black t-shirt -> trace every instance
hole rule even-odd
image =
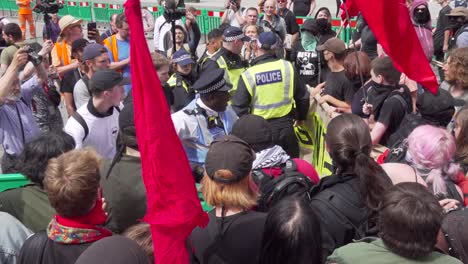
[[[318,52],[314,51],[305,51],[299,40],[293,47],[293,51],[291,55],[291,59],[294,63],[294,65],[299,76],[299,80],[303,83],[312,86],[316,86],[318,83],[318,79],[317,81],[319,71],[318,56]]]
[[[452,8],[448,5],[447,5],[440,10],[439,15],[437,21],[436,29],[433,36],[434,45],[434,49],[437,50],[442,50],[443,46],[444,35],[444,31],[449,27],[449,18],[447,15],[451,12]]]
[[[63,93],[73,93],[74,87],[77,82],[81,79],[81,76],[78,69],[75,69],[75,70],[67,72],[64,76],[61,83],[60,91]]]
[[[294,0],[293,3],[294,3],[293,7],[293,11],[296,17],[297,16],[307,16],[310,10],[311,0]]]
[[[348,80],[345,74],[344,70],[339,72],[329,72],[326,79],[326,84],[324,90],[324,94],[327,94],[339,100],[344,102],[351,103],[353,99],[354,93],[354,88],[352,82]]]
[[[361,51],[365,52],[369,57],[370,61],[377,57],[377,45],[378,43],[376,38],[369,26],[365,26],[362,31],[361,34]]]
[[[188,240],[189,251],[191,255],[191,263],[217,264],[228,263],[255,264],[258,262],[258,257],[260,253],[261,244],[265,222],[267,214],[253,211],[248,211],[225,217],[223,227],[223,238],[219,241],[217,237],[220,231],[221,217],[216,217],[213,211],[209,212],[210,220],[207,227],[204,229],[198,227],[194,229]]]
[[[387,128],[379,143],[382,145],[387,146],[390,136],[397,131],[406,113],[410,112],[411,106],[411,93],[406,89],[401,95],[402,96],[392,94],[385,100],[380,111],[380,115],[376,121],[384,124]]]
[[[286,26],[286,30],[287,34],[294,34],[298,32],[299,32],[299,27],[297,23],[295,15],[288,9],[286,9],[283,15],[279,15],[284,19]]]

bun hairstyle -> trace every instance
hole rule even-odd
[[[325,138],[330,154],[335,166],[335,174],[342,175],[350,174],[360,178],[360,189],[361,193],[365,199],[367,205],[372,211],[376,211],[382,196],[387,186],[391,186],[391,182],[381,175],[385,175],[383,170],[370,155],[373,146],[368,126],[360,117],[350,114],[343,114],[332,119],[327,128],[328,133]]]

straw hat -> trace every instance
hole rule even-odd
[[[63,33],[68,27],[78,25],[82,25],[80,24],[84,21],[81,19],[77,19],[74,17],[70,15],[64,15],[59,21],[59,26],[61,30],[59,36],[59,37],[57,40],[57,42],[62,40],[62,35]]]

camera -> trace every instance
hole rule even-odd
[[[175,21],[180,19],[185,16],[186,16],[186,10],[184,9],[165,9],[163,14],[164,18],[168,21]]]
[[[184,9],[178,9],[177,7],[179,3],[177,0],[166,0],[163,16],[168,21],[175,21],[180,19],[186,15],[186,10]]]
[[[31,61],[35,67],[42,63],[43,59],[43,57],[35,52],[35,50],[30,47],[26,50],[26,52],[28,55],[28,61]]]
[[[63,8],[63,4],[59,3],[55,3],[55,0],[42,0],[42,3],[36,5],[33,11],[37,13],[41,13],[45,14],[50,13],[58,13],[59,9],[61,9]]]

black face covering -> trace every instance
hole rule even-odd
[[[450,19],[449,24],[450,28],[455,32],[462,27],[465,23],[460,21],[457,19]]]
[[[428,9],[426,8],[421,12],[416,9],[415,8],[414,15],[414,19],[416,23],[421,24],[426,24],[430,19],[430,14]]]
[[[327,19],[323,18],[319,18],[321,19],[317,19],[316,21],[318,32],[319,34],[323,35],[329,33],[331,30],[331,23],[329,23]]]

